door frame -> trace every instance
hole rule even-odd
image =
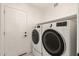
[[[1,28],[1,31],[0,29],[1,33],[0,32],[1,37],[0,38],[1,45],[0,49],[1,47],[0,51],[0,55],[3,56],[5,56],[5,7],[16,9],[21,11],[25,13],[26,12],[17,8],[11,7],[10,5],[10,7],[4,3],[2,3],[1,5],[0,3],[1,12],[0,10],[1,14],[0,13],[1,17],[0,23],[1,25],[0,24]],[[27,18],[27,13],[26,16]],[[28,19],[27,22],[28,24]]]

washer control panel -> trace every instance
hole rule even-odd
[[[58,27],[63,26],[67,26],[67,22],[66,21],[64,22],[60,22],[56,23],[57,28]]]

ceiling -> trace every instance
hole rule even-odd
[[[53,7],[54,3],[30,3],[29,5],[33,6],[40,9],[48,9]]]

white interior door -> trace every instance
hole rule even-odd
[[[26,13],[20,10],[13,8],[5,7],[5,27],[4,25],[5,33],[5,40],[4,38],[5,42],[4,40],[5,46],[4,51],[5,49],[4,53],[5,51],[5,55],[11,56],[9,55],[15,56],[13,55],[18,55],[28,52],[29,48],[28,50],[29,44],[28,46],[28,41],[27,37],[23,36],[25,35],[25,32],[27,32],[27,24]],[[26,34],[27,36],[27,33]]]

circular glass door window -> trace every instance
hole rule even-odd
[[[50,55],[55,56],[59,56],[63,54],[64,50],[64,43],[63,39],[59,33],[54,30],[50,29],[48,30],[47,30],[43,33],[42,40],[43,45],[45,49]]]
[[[34,43],[34,44],[38,44],[39,40],[39,34],[37,30],[35,28],[32,32],[32,39]]]

